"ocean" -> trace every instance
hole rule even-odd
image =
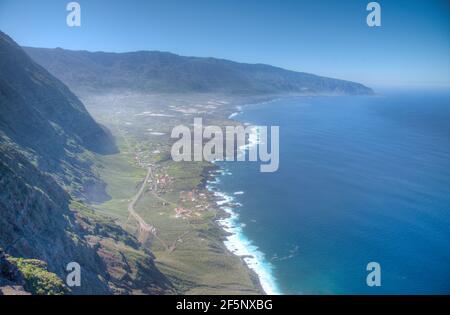
[[[251,269],[256,271],[266,292],[276,294],[450,294],[450,91],[387,91],[374,96],[336,97],[302,97],[276,100],[268,103],[243,106],[232,118],[255,125],[280,125],[280,166],[278,172],[261,174],[258,162],[215,162],[220,168],[215,179],[208,182],[208,188],[216,194],[219,205],[231,216],[219,222],[230,234],[226,242],[227,247],[245,260]],[[367,273],[366,267],[369,262],[378,262],[381,267],[381,286],[369,287],[366,282]]]

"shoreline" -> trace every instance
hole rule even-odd
[[[222,167],[214,172],[217,173],[209,175],[215,179],[214,181],[208,180],[205,188],[210,192],[213,197],[214,206],[218,208],[219,218],[214,221],[224,233],[224,238],[222,242],[225,246],[226,250],[240,259],[240,260],[248,270],[250,274],[256,277],[259,286],[263,293],[267,295],[278,295],[282,294],[279,289],[276,280],[272,274],[273,266],[265,259],[265,255],[258,247],[253,244],[253,241],[246,236],[242,229],[246,224],[239,221],[239,214],[232,209],[241,205],[238,202],[236,205],[234,197],[217,189],[214,185],[220,182],[220,177],[230,175]]]
[[[215,168],[207,171],[207,178],[204,184],[204,188],[210,193],[212,206],[218,209],[219,218],[214,221],[224,233],[224,238],[222,242],[225,246],[227,251],[239,258],[252,276],[256,277],[260,288],[265,295],[281,295],[282,293],[273,274],[273,265],[266,259],[265,254],[258,247],[254,245],[253,241],[246,236],[243,230],[245,223],[239,221],[239,215],[234,209],[243,205],[235,201],[236,196],[246,193],[242,191],[233,192],[232,194],[222,191],[216,186],[220,183],[221,177],[232,175],[227,169],[212,162]],[[253,105],[270,103],[282,99],[278,97],[233,106],[237,111],[227,115],[227,119],[240,124],[244,123],[233,118],[242,113],[242,109],[247,105]],[[249,135],[248,143],[237,150],[244,154],[250,147],[258,144],[257,128],[254,129],[255,134]]]

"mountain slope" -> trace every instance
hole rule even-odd
[[[0,67],[1,71],[0,84],[0,115],[0,125],[2,129],[10,138],[19,143],[37,150],[47,148],[47,144],[52,145],[56,143],[64,145],[71,138],[87,148],[102,153],[107,153],[116,151],[112,140],[106,129],[96,123],[86,110],[84,106],[72,92],[62,83],[51,75],[43,68],[34,62],[8,37],[4,34],[0,34]],[[26,121],[20,117],[27,117]]]
[[[37,262],[34,266],[27,265],[27,272],[32,268],[42,274],[43,266],[65,280],[66,264],[77,261],[82,267],[82,286],[71,291],[80,294],[92,293],[99,294],[122,293],[160,293],[170,290],[170,284],[154,265],[152,254],[142,247],[137,240],[109,219],[96,214],[73,197],[86,198],[85,186],[92,183],[102,184],[92,170],[92,156],[99,153],[105,154],[117,151],[113,140],[107,130],[95,122],[75,95],[62,83],[30,59],[12,39],[0,31],[0,232],[0,247],[8,254],[17,258],[18,264],[23,266],[21,258],[33,259],[25,262]],[[40,277],[37,273],[31,277]]]
[[[35,48],[25,47],[25,51],[36,61],[69,86],[75,91],[128,90],[152,93],[164,93],[213,92],[243,95],[280,94],[294,93],[313,94],[344,94],[348,95],[373,94],[373,90],[358,83],[322,77],[311,74],[291,71],[263,64],[248,64],[213,58],[185,57],[165,52],[151,51],[144,51],[125,53],[113,53],[64,50],[59,48],[55,49]]]

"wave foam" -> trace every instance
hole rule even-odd
[[[239,222],[239,214],[234,211],[228,205],[234,201],[233,197],[223,192],[218,191],[214,191],[212,186],[206,187],[211,191],[217,199],[216,202],[219,207],[229,215],[227,218],[224,218],[217,221],[224,230],[229,233],[224,243],[228,250],[234,254],[242,258],[249,268],[256,273],[260,281],[262,287],[266,294],[281,294],[275,281],[273,274],[273,266],[266,260],[264,253],[261,252],[244,233],[243,229],[246,225],[243,223]]]

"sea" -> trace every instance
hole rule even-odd
[[[229,234],[225,242],[227,248],[242,258],[258,276],[265,292],[269,294],[450,294],[450,90],[384,90],[372,96],[301,97],[285,98],[265,103],[242,106],[231,117],[236,120],[253,125],[280,126],[280,163],[278,171],[271,173],[261,173],[259,162],[215,162],[219,168],[206,186],[216,195],[218,205],[229,215],[218,222]],[[377,277],[379,284],[371,287],[367,280],[373,270],[367,268],[370,262],[378,263]],[[250,145],[256,145],[258,137],[252,137]]]

